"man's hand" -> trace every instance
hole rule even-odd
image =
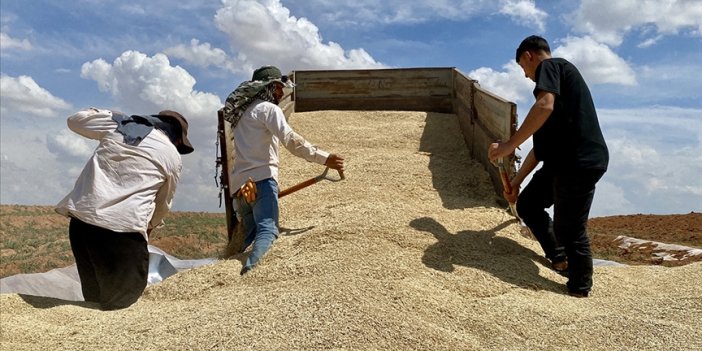
[[[344,158],[340,155],[331,153],[328,157],[325,163],[325,166],[340,171],[344,171],[345,169]]]
[[[511,183],[510,181],[512,191],[509,194],[506,190],[502,192],[504,197],[509,203],[516,203],[519,194],[519,190],[520,184],[513,181]]]
[[[514,150],[508,143],[504,143],[496,142],[498,143],[493,143],[489,145],[488,152],[488,157],[489,161],[494,163],[496,159],[506,157],[510,155]]]

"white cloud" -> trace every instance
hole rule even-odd
[[[575,30],[591,35],[599,41],[610,45],[617,46],[621,44],[625,35],[630,32],[639,29],[646,30],[648,25],[655,27],[654,38],[660,35],[674,35],[686,31],[691,35],[702,36],[702,2],[694,0],[619,0],[615,1],[607,0],[583,0],[579,8],[569,17]],[[652,39],[644,39],[644,44]]]
[[[94,148],[98,145],[93,140],[81,137],[68,129],[63,129],[59,132],[54,134],[47,134],[46,141],[48,149],[53,153],[60,156],[65,156],[74,157],[81,161],[85,161],[93,152]]]
[[[562,41],[566,44],[553,50],[553,56],[566,58],[577,66],[589,85],[602,84],[613,84],[632,85],[636,84],[635,74],[628,64],[605,45],[596,42],[589,38],[582,38],[568,37]],[[521,103],[529,101],[535,84],[525,77],[524,73],[520,66],[511,59],[509,62],[502,66],[503,71],[497,71],[487,67],[478,68],[468,73],[469,77],[478,81],[482,87],[510,101]]]
[[[534,0],[507,0],[503,2],[502,7],[499,11],[499,13],[507,15],[513,18],[516,22],[526,26],[535,26],[540,32],[544,32],[545,28],[545,21],[548,16],[546,12],[536,7]]]
[[[290,11],[277,0],[256,1],[250,0],[235,1],[231,0],[223,0],[224,7],[218,10],[215,16],[215,21],[218,28],[228,35],[231,47],[250,65],[255,67],[266,64],[273,64],[285,71],[293,69],[333,69],[378,68],[385,66],[375,60],[363,49],[344,50],[339,44],[332,42],[323,43],[318,27],[305,18],[297,18],[290,15]]]
[[[32,44],[26,39],[19,40],[11,37],[4,32],[0,32],[0,50],[10,50],[14,49],[23,50],[32,50]]]
[[[468,77],[477,80],[482,87],[496,94],[501,97],[514,102],[526,102],[533,90],[534,84],[532,81],[525,77],[524,73],[520,66],[511,60],[502,67],[505,71],[496,71],[490,68],[484,67],[474,70],[468,73]]]
[[[245,60],[230,58],[224,50],[217,48],[212,48],[210,43],[201,43],[196,39],[192,39],[189,47],[182,44],[164,50],[164,53],[172,57],[176,57],[184,60],[196,66],[206,68],[212,66],[221,68],[229,71],[233,73],[250,73],[252,67],[243,61]]]
[[[150,57],[143,53],[135,51],[126,51],[110,64],[102,59],[84,63],[81,69],[81,77],[97,81],[100,90],[108,92],[130,113],[154,113],[164,109],[170,109],[178,111],[190,119],[203,120],[211,118],[221,106],[221,100],[214,95],[193,90],[196,80],[184,69],[179,66],[171,66],[167,56],[163,54],[156,54]]]
[[[565,44],[553,50],[553,56],[564,58],[574,63],[589,84],[610,84],[633,85],[637,85],[636,76],[633,70],[626,61],[613,52],[607,45],[599,43],[589,37],[567,37],[561,41]]]
[[[14,115],[28,114],[41,117],[52,117],[64,110],[70,109],[71,105],[63,100],[53,95],[47,90],[41,87],[34,81],[32,77],[26,76],[13,77],[2,75],[0,78],[0,110],[3,116],[10,115],[11,118]]]

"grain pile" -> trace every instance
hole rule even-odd
[[[455,115],[409,112],[322,112],[293,114],[291,123],[297,131],[326,150],[342,153],[348,161],[347,180],[338,183],[322,182],[280,200],[282,235],[258,268],[240,278],[241,257],[183,272],[149,289],[132,308],[113,312],[102,312],[54,300],[2,294],[2,350],[128,350],[327,350],[479,350],[490,349],[637,350],[702,348],[702,263],[675,268],[651,267],[596,267],[593,297],[580,300],[563,295],[565,279],[547,269],[538,244],[520,236],[518,227],[496,202],[484,169],[472,161],[461,139]],[[322,168],[284,153],[281,189],[321,173]]]

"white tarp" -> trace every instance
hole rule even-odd
[[[49,297],[71,301],[84,301],[76,265],[74,264],[70,266],[51,270],[44,273],[20,274],[0,279],[0,293],[13,293],[36,296]],[[148,244],[149,260],[148,285],[157,284],[177,272],[216,262],[218,259],[211,258],[192,260],[181,260],[168,254],[154,246]]]

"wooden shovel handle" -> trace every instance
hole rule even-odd
[[[294,192],[314,184],[318,182],[319,181],[318,177],[314,177],[293,186],[282,191],[278,193],[278,198],[281,198]]]
[[[497,163],[502,183],[506,193],[512,193],[512,188],[511,183],[507,170],[506,164],[505,164],[503,159],[499,159]]]

